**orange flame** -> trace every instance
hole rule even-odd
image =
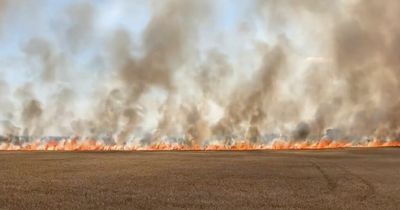
[[[10,143],[0,143],[0,150],[45,151],[164,151],[179,150],[183,151],[187,150],[200,151],[209,151],[232,150],[236,151],[255,150],[291,150],[314,149],[332,149],[341,148],[364,147],[400,147],[400,141],[392,140],[394,141],[375,140],[361,144],[355,144],[349,141],[343,140],[336,140],[322,139],[316,142],[312,142],[307,140],[298,142],[278,139],[269,144],[253,144],[248,141],[242,141],[239,143],[233,145],[213,144],[203,146],[195,145],[190,146],[176,143],[157,142],[147,146],[115,145],[108,145],[94,139],[81,140],[81,141],[76,138],[69,139],[60,141],[52,140],[45,142],[36,141],[19,145],[17,145]]]

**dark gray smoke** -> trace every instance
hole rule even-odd
[[[293,133],[293,138],[296,140],[303,140],[307,138],[310,133],[310,127],[307,123],[303,122],[300,122],[296,127],[295,131]]]

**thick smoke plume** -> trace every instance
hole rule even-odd
[[[366,145],[379,142],[379,145],[396,145],[400,139],[400,99],[397,94],[400,89],[400,26],[397,22],[400,11],[400,2],[392,0],[379,3],[375,1],[303,1],[281,0],[237,2],[245,5],[241,15],[229,26],[222,12],[228,9],[213,1],[193,0],[169,0],[160,2],[146,1],[147,19],[139,31],[126,20],[110,26],[106,25],[102,7],[89,1],[67,4],[48,27],[19,17],[14,25],[13,18],[27,11],[18,3],[0,0],[0,39],[5,39],[11,24],[16,28],[34,24],[48,32],[27,34],[19,44],[19,54],[11,60],[27,69],[14,75],[26,78],[14,83],[9,75],[0,79],[1,148],[34,148],[49,144],[74,146],[78,142],[86,142],[90,146],[102,144],[102,148],[152,148],[156,145],[178,145],[182,148],[202,148],[214,145],[230,148],[245,144],[253,148],[262,148],[264,144],[274,148],[293,148],[295,144],[305,148],[316,148],[325,145],[347,146]],[[28,17],[42,18],[42,8],[35,8]],[[5,67],[11,62],[2,62],[2,72],[11,71]],[[126,7],[133,9],[135,5],[127,4]]]

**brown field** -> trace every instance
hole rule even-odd
[[[193,152],[0,152],[0,209],[152,209],[264,209],[268,208],[295,209],[400,209],[400,148],[383,148],[381,149],[355,149],[307,151]]]

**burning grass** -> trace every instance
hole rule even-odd
[[[17,144],[9,142],[0,143],[0,150],[14,150],[33,151],[37,150],[52,151],[54,150],[59,151],[144,151],[170,151],[174,150],[191,151],[213,150],[217,151],[222,150],[231,150],[235,151],[240,150],[291,150],[316,149],[354,148],[353,147],[361,148],[394,147],[400,147],[400,141],[394,140],[390,141],[384,140],[377,140],[358,142],[356,143],[352,141],[344,140],[336,140],[322,139],[318,141],[302,140],[304,141],[291,141],[279,139],[276,139],[268,143],[252,143],[247,140],[237,141],[240,143],[230,144],[208,144],[202,145],[194,144],[168,143],[161,141],[147,145],[127,144],[121,145],[113,144],[109,144],[93,139],[87,139],[72,138],[57,140],[52,139],[46,140],[37,140],[30,142],[21,143]]]

